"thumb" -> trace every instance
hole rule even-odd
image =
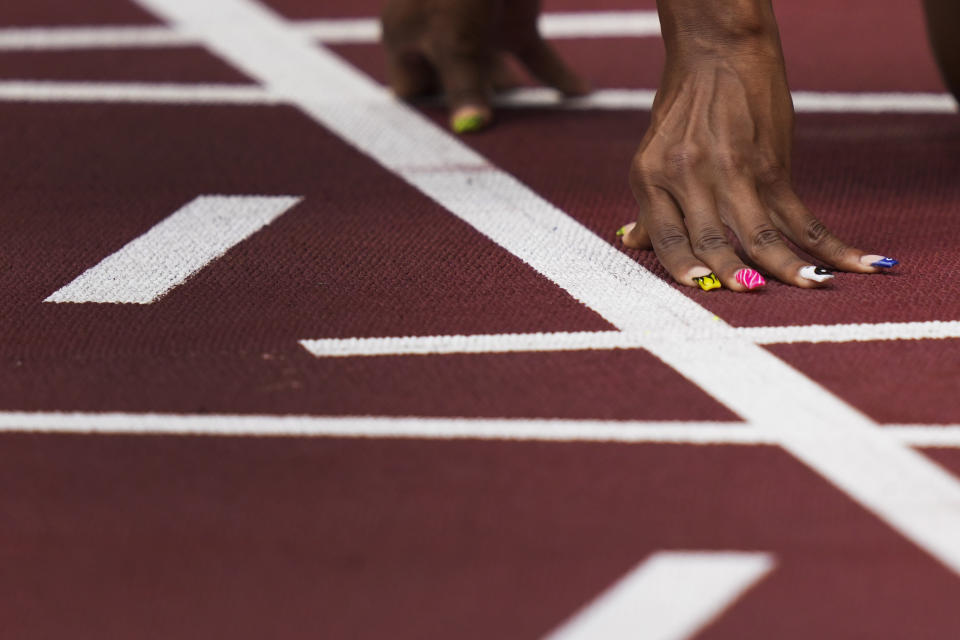
[[[636,249],[650,249],[652,246],[649,235],[642,225],[637,222],[632,222],[621,227],[617,232],[617,236],[621,237],[622,244],[626,247]]]

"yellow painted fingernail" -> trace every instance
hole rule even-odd
[[[485,118],[479,114],[473,114],[456,117],[453,122],[453,128],[456,133],[467,133],[476,131],[482,128],[485,123]]]
[[[711,273],[705,276],[697,277],[692,279],[700,286],[702,290],[707,291],[714,289],[718,289],[722,286],[718,278],[715,274]]]
[[[616,236],[621,237],[626,234],[625,229],[626,225],[624,225],[616,231]]]

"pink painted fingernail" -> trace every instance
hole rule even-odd
[[[746,268],[740,270],[735,273],[735,280],[747,289],[752,290],[767,284],[762,275],[753,269]]]

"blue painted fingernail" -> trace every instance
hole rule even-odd
[[[874,267],[881,268],[890,268],[900,263],[895,259],[878,255],[866,255],[861,258],[861,263]]]

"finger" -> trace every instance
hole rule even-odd
[[[704,291],[721,287],[720,281],[710,268],[696,257],[692,251],[682,215],[672,197],[662,190],[651,188],[637,199],[641,207],[642,228],[646,229],[651,245],[662,265],[678,283],[688,286],[700,286]],[[637,225],[630,231],[636,233]]]
[[[616,235],[621,238],[622,244],[629,248],[647,250],[653,248],[648,234],[642,224],[638,222],[632,222],[623,226],[617,230]]]
[[[753,184],[745,179],[735,182],[718,200],[723,218],[734,231],[750,259],[767,272],[782,282],[805,288],[816,288],[832,276],[813,272],[814,267],[795,254],[788,246],[772,220],[767,209],[761,202]]]
[[[707,193],[695,193],[680,202],[694,255],[709,267],[720,279],[724,286],[735,291],[747,291],[762,287],[766,282],[762,275],[745,264],[736,253],[727,236],[727,230],[720,218],[713,198]]]
[[[574,72],[568,66],[544,39],[535,33],[530,37],[525,39],[523,46],[515,48],[514,52],[517,57],[529,70],[534,76],[546,85],[554,88],[567,96],[580,96],[585,95],[591,91],[589,83],[582,79]]]
[[[508,59],[506,54],[498,54],[494,59],[493,67],[491,73],[491,81],[494,91],[501,92],[513,90],[521,86],[522,82]]]
[[[439,87],[439,83],[435,69],[423,55],[417,52],[411,51],[400,54],[388,51],[387,58],[389,84],[394,95],[402,99],[407,100],[435,93]]]
[[[806,252],[830,266],[841,270],[859,273],[874,273],[887,266],[893,266],[897,261],[882,256],[870,254],[858,249],[851,247],[838,238],[819,220],[809,211],[789,185],[783,185],[772,197],[770,203],[776,224],[791,241]]]
[[[461,51],[452,48],[438,51],[433,60],[438,72],[450,110],[450,126],[456,133],[466,133],[481,130],[492,120],[492,111],[489,104],[488,92],[491,63],[487,55],[480,52]]]

